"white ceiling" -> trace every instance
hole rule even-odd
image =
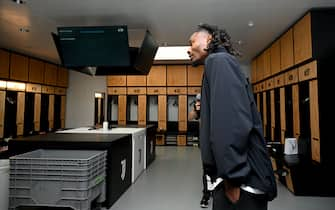
[[[187,45],[189,36],[199,23],[215,24],[226,29],[236,43],[241,39],[242,43],[238,47],[243,54],[241,60],[246,64],[272,41],[281,34],[310,8],[335,6],[335,0],[205,0],[52,0],[24,0],[25,4],[19,5],[11,0],[0,0],[0,47],[12,50],[53,62],[59,63],[58,55],[51,36],[51,32],[56,32],[56,28],[60,26],[80,26],[127,25],[129,29],[134,31],[146,29],[150,30],[156,40],[160,45],[175,46]],[[18,30],[23,27],[29,29],[30,33],[23,33]],[[248,27],[249,20],[254,22],[254,27]]]

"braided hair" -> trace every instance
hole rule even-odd
[[[207,24],[199,24],[198,27],[197,32],[204,31],[205,31],[211,35],[212,37],[212,39],[207,48],[206,51],[208,51],[208,53],[212,53],[213,52],[220,47],[224,47],[227,51],[230,54],[236,56],[241,56],[241,53],[233,47],[231,40],[231,38],[225,29],[220,29],[216,26]]]

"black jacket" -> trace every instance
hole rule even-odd
[[[228,180],[232,183],[238,186],[245,184],[265,192],[270,200],[274,199],[277,194],[276,184],[270,159],[266,149],[266,143],[263,134],[261,118],[256,106],[249,82],[243,73],[235,57],[227,53],[224,48],[220,48],[205,59],[205,67],[202,84],[201,96],[201,116],[200,139],[200,145],[202,157],[206,172],[212,176],[217,176]]]

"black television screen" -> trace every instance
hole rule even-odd
[[[158,45],[157,44],[153,38],[150,32],[147,30],[143,41],[141,46],[138,51],[138,53],[135,60],[134,67],[138,70],[145,74],[148,74],[153,63],[154,59],[154,58],[158,49]]]
[[[130,63],[132,63],[128,66],[120,67],[111,66],[105,67],[99,66],[96,71],[96,75],[120,75],[124,74],[133,75],[147,75],[149,72],[152,66],[154,59],[155,56],[158,49],[158,45],[149,31],[147,30],[145,34],[144,40],[142,42],[140,47],[129,47],[129,53]]]
[[[58,35],[53,34],[53,36],[61,61],[64,66],[69,68],[73,67],[74,68],[92,66],[111,66],[122,67],[131,65],[129,53],[128,35],[127,26],[121,25],[123,26],[106,26],[84,27],[57,27]]]

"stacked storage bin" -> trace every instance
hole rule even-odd
[[[13,210],[19,206],[37,206],[60,207],[70,207],[76,210],[87,210],[91,209],[91,204],[94,199],[99,203],[105,201],[105,183],[106,151],[84,150],[48,150],[41,149],[11,157],[10,160],[10,181],[9,204],[9,209]]]

